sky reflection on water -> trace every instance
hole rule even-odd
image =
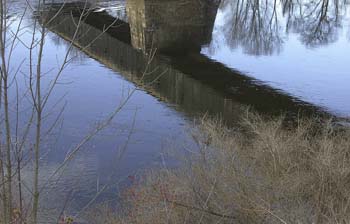
[[[295,7],[290,14],[283,12],[283,5],[277,4],[276,18],[271,19],[273,1],[268,1],[268,7],[261,5],[260,11],[265,13],[258,18],[249,17],[255,10],[253,6],[246,6],[242,2],[248,1],[231,1],[225,0],[217,16],[213,34],[213,40],[209,47],[202,48],[202,52],[215,60],[219,61],[232,68],[237,69],[248,75],[293,95],[308,102],[318,105],[335,114],[346,117],[350,115],[350,69],[348,52],[350,52],[349,31],[349,7],[346,1],[330,1],[326,21],[321,21],[317,10],[307,18],[300,15],[309,15],[305,5]],[[238,10],[249,15],[243,19],[235,17],[232,13]],[[336,16],[334,6],[336,2],[340,5]],[[299,14],[299,7],[306,12]],[[238,2],[243,4],[237,7]],[[318,1],[314,1],[310,7]],[[246,22],[247,18],[252,19]],[[316,27],[320,24],[321,28]],[[309,1],[300,1],[304,3]]]

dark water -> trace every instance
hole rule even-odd
[[[45,208],[44,217],[57,213],[66,202],[65,197],[71,196],[66,210],[79,211],[100,191],[97,201],[118,201],[119,188],[128,183],[128,177],[147,168],[172,165],[164,156],[167,151],[175,149],[179,151],[193,144],[188,130],[193,118],[207,114],[221,117],[231,125],[250,107],[264,114],[275,115],[283,113],[293,116],[301,113],[308,114],[337,115],[344,118],[350,116],[349,86],[350,80],[348,57],[350,51],[349,34],[349,13],[347,1],[241,1],[189,1],[185,2],[174,0],[129,0],[99,2],[81,22],[79,32],[75,32],[82,4],[66,4],[62,11],[47,25],[47,19],[52,17],[62,5],[58,3],[46,5],[45,13],[26,16],[21,37],[24,43],[30,41],[33,21],[35,17],[48,29],[45,41],[43,68],[49,74],[42,79],[48,86],[60,64],[73,40],[74,47],[68,56],[73,59],[61,76],[59,82],[51,98],[46,127],[47,129],[64,106],[63,114],[55,131],[46,139],[41,175],[43,184],[60,165],[67,153],[123,102],[131,92],[135,91],[130,99],[108,126],[92,140],[88,142],[60,174],[41,197]],[[28,56],[23,45],[18,43],[14,56],[16,65]],[[21,7],[19,2],[14,7],[13,27],[18,26]],[[25,61],[22,68],[24,74],[20,81],[27,82]],[[24,101],[22,120],[26,121],[26,105]],[[31,174],[29,167],[25,172],[29,179]],[[22,90],[26,90],[26,84],[19,84]],[[152,57],[155,48],[157,54]]]

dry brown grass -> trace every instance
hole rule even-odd
[[[125,223],[143,224],[178,223],[201,223],[205,224],[222,223],[350,223],[350,130],[335,130],[331,122],[320,123],[314,120],[301,120],[296,127],[287,129],[282,123],[283,118],[265,120],[258,116],[249,115],[236,130],[226,128],[219,122],[211,120],[205,120],[200,123],[199,128],[194,135],[200,150],[185,159],[183,167],[176,170],[164,170],[152,173],[149,177],[129,188],[125,196],[125,203],[130,206],[122,217],[110,217],[104,223],[118,224]]]

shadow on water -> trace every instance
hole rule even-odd
[[[162,100],[175,104],[180,110],[192,115],[207,113],[215,116],[219,115],[228,123],[232,123],[247,106],[252,107],[263,114],[274,115],[285,113],[291,116],[299,114],[313,114],[328,115],[320,108],[297,99],[279,90],[275,89],[211,59],[204,55],[200,54],[198,46],[209,43],[218,4],[209,7],[213,12],[209,13],[207,8],[198,11],[208,14],[192,16],[196,23],[189,23],[173,21],[174,12],[167,12],[161,16],[161,20],[167,20],[172,24],[158,22],[159,10],[168,5],[163,2],[152,0],[152,4],[146,4],[142,1],[131,0],[126,4],[130,23],[117,19],[104,12],[97,13],[89,12],[84,18],[78,36],[74,41],[74,45],[93,58],[112,69],[119,72],[127,79],[146,89],[151,94]],[[80,14],[79,5],[66,4],[63,11],[47,26],[50,30],[68,41],[72,41],[76,27],[76,22]],[[149,62],[151,46],[155,46],[160,49],[158,54]],[[60,5],[50,6],[52,15],[56,13],[52,8],[56,8]],[[181,51],[171,51],[170,47],[178,50],[181,45]],[[193,35],[192,40],[188,42],[189,35]],[[169,4],[175,4],[175,1],[169,1]],[[153,33],[148,36],[147,32]],[[192,48],[186,46],[195,46]]]

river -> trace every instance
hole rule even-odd
[[[350,14],[348,1],[283,1],[225,0],[219,1],[127,0],[123,1],[101,1],[88,7],[93,7],[80,23],[77,37],[75,32],[84,4],[66,4],[63,8],[61,3],[47,4],[44,11],[36,12],[27,9],[20,33],[21,41],[17,42],[13,55],[12,67],[21,67],[17,80],[21,101],[20,124],[24,126],[29,119],[28,86],[28,50],[25,44],[30,42],[35,19],[45,26],[46,32],[43,56],[43,86],[47,89],[57,73],[68,49],[73,46],[68,56],[71,60],[62,73],[47,106],[44,129],[51,132],[44,138],[44,145],[41,156],[41,183],[47,185],[41,199],[45,208],[42,216],[44,220],[62,210],[78,212],[89,203],[107,202],[113,204],[117,203],[123,188],[131,182],[129,178],[150,168],[175,166],[173,161],[167,158],[168,152],[186,153],[195,146],[191,134],[194,119],[200,119],[204,114],[221,117],[230,126],[249,108],[268,115],[286,114],[293,117],[303,114],[316,114],[346,119],[350,117],[350,75],[349,71],[350,33]],[[108,119],[115,110],[119,111],[103,130],[94,135],[64,167],[60,165],[82,140]],[[23,1],[13,1],[11,30],[15,30],[19,24],[23,10]],[[29,185],[32,173],[30,163],[23,170]],[[17,91],[13,89],[11,93],[14,99]],[[54,16],[53,20],[46,24]]]

